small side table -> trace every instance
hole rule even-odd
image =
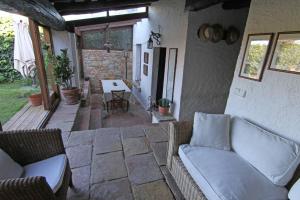
[[[158,112],[154,111],[152,113],[152,122],[153,124],[167,122],[176,121],[176,120],[171,114],[167,115],[162,115]]]

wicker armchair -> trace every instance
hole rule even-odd
[[[8,154],[18,163],[23,166],[61,154],[65,154],[65,150],[63,144],[61,136],[61,131],[57,129],[31,130],[18,131],[0,132],[0,148],[4,150]],[[71,178],[71,170],[68,162],[67,164],[62,185],[58,191],[54,194],[52,190],[46,181],[45,177],[33,177],[2,180],[0,180],[0,200],[41,200],[45,199],[50,200],[61,200],[66,199],[67,191],[69,186],[73,186]]]
[[[167,161],[167,166],[175,181],[182,193],[186,200],[207,200],[207,199],[193,179],[185,167],[178,155],[178,149],[181,144],[185,144],[189,143],[192,136],[193,124],[192,122],[171,122],[169,125],[169,137]],[[292,179],[286,186],[287,189],[290,189],[293,184],[300,178],[300,165],[299,165]]]

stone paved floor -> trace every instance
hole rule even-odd
[[[170,177],[168,170],[165,166],[166,162],[167,143],[168,137],[166,125],[155,126],[151,126],[136,126],[121,128],[106,128],[87,131],[71,132],[70,136],[64,139],[67,154],[69,159],[73,174],[73,179],[76,191],[69,189],[68,195],[68,199],[77,200],[85,200],[89,199],[96,200],[166,200],[179,199],[183,199],[174,182]],[[172,191],[167,185],[171,185]]]
[[[132,96],[130,102],[130,104],[128,112],[125,112],[121,110],[117,110],[109,111],[109,113],[108,114],[104,108],[102,111],[102,126],[103,128],[114,127],[130,127],[138,124],[143,125],[150,125],[151,123],[151,118],[149,113],[147,113],[140,103]]]

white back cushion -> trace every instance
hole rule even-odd
[[[230,115],[216,114],[207,114],[199,112],[196,112],[194,118],[193,131],[193,135],[191,139],[190,145],[194,146],[211,147],[223,150],[230,150],[230,141],[229,137],[230,121]]]
[[[268,178],[272,182],[277,185],[281,186],[285,186],[289,182],[293,175],[300,161],[300,149],[299,145],[294,142],[281,137],[277,135],[271,133],[245,120],[238,118],[234,118],[232,121],[231,134],[232,142],[232,146],[233,150]]]
[[[0,180],[16,178],[20,178],[23,172],[23,167],[21,166],[17,163],[5,152],[1,149],[0,150]]]
[[[288,195],[289,199],[292,200],[299,200],[300,198],[300,178],[292,187],[289,192]]]

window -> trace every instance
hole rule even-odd
[[[84,49],[102,49],[104,48],[105,40],[105,32],[103,31],[90,31],[86,32],[83,32],[82,36],[83,48]]]
[[[104,30],[86,31],[82,33],[83,50],[84,49],[105,49],[104,44],[106,43],[106,39],[109,40],[112,45],[112,50],[123,50],[127,49],[128,50],[132,50],[133,33],[131,32],[133,31],[131,26],[127,26],[129,27],[111,28],[113,29]]]
[[[146,7],[140,7],[138,8],[127,9],[119,10],[110,10],[109,12],[109,16],[115,16],[119,15],[132,14],[139,13],[143,13],[147,11]]]
[[[69,15],[65,15],[62,17],[66,20],[64,21],[71,21],[85,19],[95,18],[102,17],[107,17],[107,13],[105,10],[104,12],[100,12],[88,14],[77,14]]]

